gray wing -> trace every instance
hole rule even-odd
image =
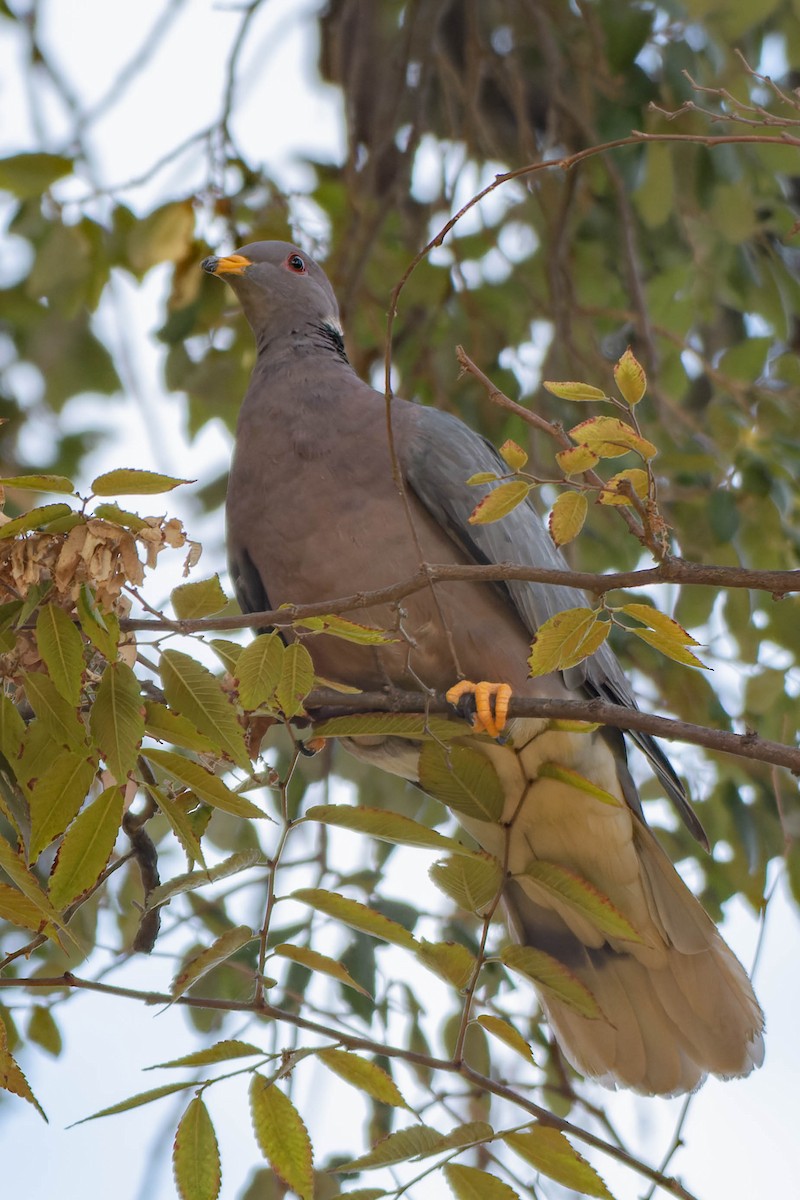
[[[507,563],[565,570],[569,565],[552,542],[534,506],[526,501],[500,521],[486,525],[469,525],[468,518],[485,489],[466,486],[466,480],[475,473],[487,471],[506,473],[508,469],[491,444],[455,417],[438,410],[414,406],[413,433],[400,451],[400,465],[410,486],[432,516],[473,561],[480,564]],[[638,707],[619,661],[605,642],[593,656],[562,674],[567,687],[588,696],[633,708]],[[497,583],[532,634],[548,619],[567,608],[588,604],[585,593],[567,586],[508,580]],[[647,734],[631,731],[630,736],[643,750],[683,821],[698,841],[708,847],[706,835],[671,764],[657,743]]]

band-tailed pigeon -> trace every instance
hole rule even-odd
[[[257,340],[257,360],[240,415],[227,501],[229,562],[237,595],[245,612],[318,601],[389,586],[414,574],[420,563],[564,565],[533,507],[525,503],[496,524],[467,523],[481,491],[465,483],[476,472],[506,470],[492,446],[452,415],[397,398],[391,401],[392,440],[405,494],[393,477],[385,398],[357,377],[346,357],[335,295],[319,264],[291,243],[269,242],[247,245],[230,256],[206,258],[203,268],[231,283]],[[494,738],[489,713],[482,736],[464,735],[493,764],[506,794],[503,820],[511,825],[504,900],[511,926],[521,942],[558,959],[592,992],[602,1015],[584,1016],[544,988],[540,999],[567,1059],[587,1076],[649,1094],[675,1094],[696,1088],[708,1072],[723,1077],[743,1076],[763,1061],[763,1017],[745,972],[646,825],[619,731],[566,732],[540,719],[512,719],[502,740]],[[587,601],[573,589],[522,582],[493,584],[439,583],[402,600],[401,637],[392,643],[366,647],[323,634],[307,640],[318,674],[365,691],[387,686],[444,691],[461,679],[508,684],[520,697],[601,697],[634,707],[635,703],[620,665],[606,645],[577,667],[530,680],[526,673],[532,633],[551,615]],[[604,933],[587,915],[524,873],[534,859],[566,868],[598,889],[635,928],[641,942]],[[403,738],[353,738],[347,746],[358,757],[417,783],[420,744]],[[649,736],[633,735],[689,826],[702,833],[670,764]],[[471,819],[462,821],[485,849],[503,859],[505,836],[502,825]],[[616,805],[568,782],[543,764],[570,769],[617,798]],[[397,608],[368,609],[362,618],[383,629],[398,629]]]

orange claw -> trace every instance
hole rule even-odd
[[[446,698],[450,704],[455,704],[466,694],[473,694],[476,708],[472,726],[474,731],[480,733],[484,732],[494,738],[498,738],[505,725],[512,692],[510,685],[485,681],[476,683],[466,680],[462,680],[447,691]],[[494,696],[494,712],[490,702]]]

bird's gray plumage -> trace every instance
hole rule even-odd
[[[259,354],[239,420],[227,505],[229,557],[234,584],[244,610],[308,603],[388,586],[414,574],[420,562],[564,566],[532,506],[525,503],[494,525],[469,525],[468,518],[481,493],[465,483],[475,472],[504,470],[494,448],[452,416],[395,398],[389,405],[395,460],[389,450],[386,400],[355,375],[344,353],[335,295],[322,269],[290,243],[256,243],[203,266],[231,282],[253,330]],[[540,997],[564,1051],[578,1069],[606,1083],[664,1095],[693,1089],[709,1071],[724,1077],[746,1074],[763,1059],[762,1016],[745,973],[647,828],[618,731],[567,732],[538,719],[512,721],[508,745],[466,735],[465,740],[493,763],[506,800],[501,822],[462,820],[486,850],[504,859],[509,828],[505,901],[510,923],[520,940],[559,959],[594,995],[601,1014],[588,1019],[545,990]],[[520,696],[596,696],[634,707],[626,677],[607,645],[571,671],[529,680],[526,665],[531,635],[553,614],[587,600],[572,588],[508,580],[499,584],[442,583],[362,614],[372,624],[399,632],[397,642],[363,647],[322,635],[307,642],[319,675],[366,690],[387,685],[445,690],[460,677],[508,682]],[[588,881],[631,923],[639,938],[612,936],[526,871],[534,863],[551,863]],[[354,739],[348,745],[354,754],[416,782],[420,745],[406,739]],[[676,775],[658,746],[646,735],[637,737],[667,792],[695,833],[703,836]],[[553,777],[553,764],[590,781],[614,802]]]

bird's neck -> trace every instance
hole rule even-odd
[[[319,358],[321,362],[341,364],[351,369],[345,350],[342,332],[338,322],[321,320],[308,322],[299,326],[282,330],[256,331],[257,348],[259,365],[268,371],[283,368],[293,363],[311,358]]]

